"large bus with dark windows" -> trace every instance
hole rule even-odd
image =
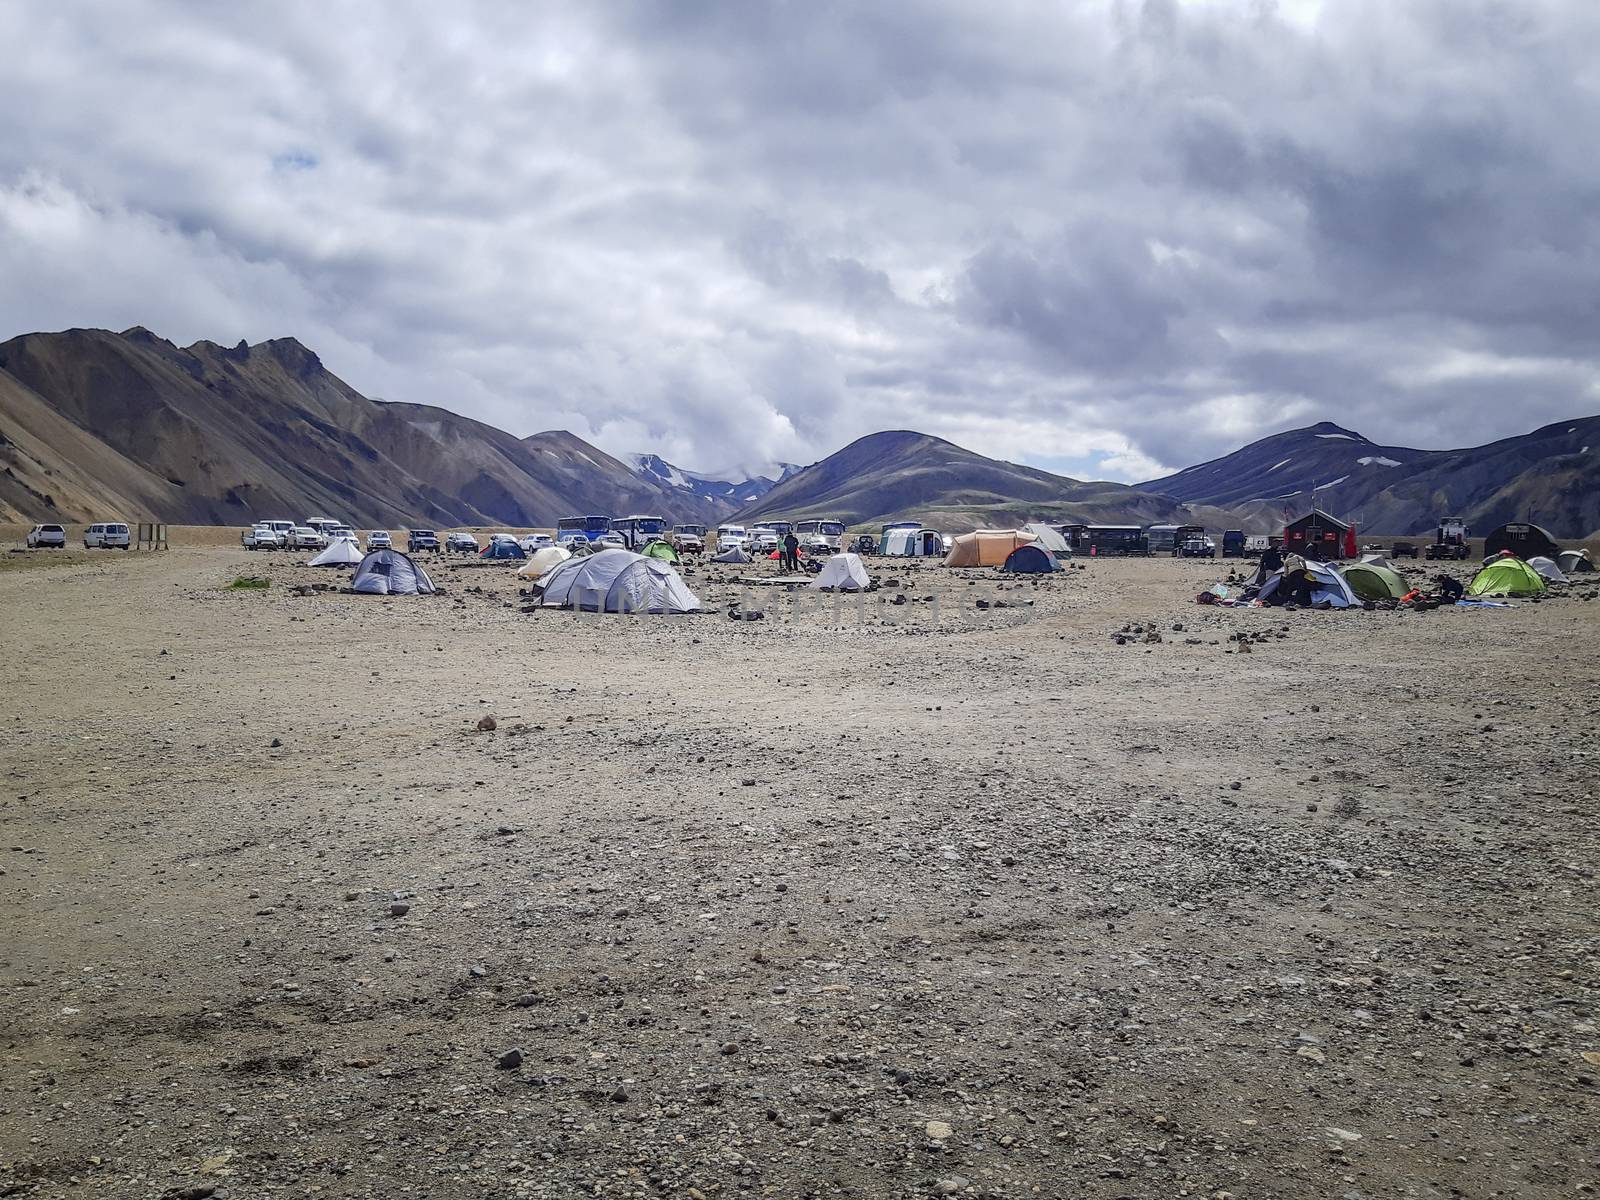
[[[1109,525],[1091,525],[1084,534],[1091,554],[1097,556],[1143,556],[1149,553],[1144,530],[1141,526]]]
[[[559,518],[557,525],[557,544],[580,540],[592,542],[611,531],[611,520],[608,516],[591,515]]]
[[[666,537],[667,523],[663,517],[634,515],[615,519],[610,524],[611,531],[622,537],[627,548],[635,552],[641,551],[646,544],[653,540],[662,540]]]
[[[1166,554],[1178,557],[1188,539],[1194,537],[1203,537],[1205,532],[1203,527],[1195,525],[1151,525],[1146,531],[1146,550],[1149,555]]]

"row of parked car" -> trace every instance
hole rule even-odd
[[[300,524],[285,520],[259,522],[241,533],[241,544],[247,550],[313,550],[325,548],[342,539],[361,546],[363,538],[352,527],[329,518],[311,518]],[[464,531],[447,532],[443,538],[433,529],[415,528],[406,532],[406,549],[408,553],[439,553],[478,554],[483,548],[476,536]],[[528,553],[555,543],[550,534],[531,534],[520,538],[508,533],[491,535],[490,541],[513,541]],[[365,550],[393,549],[393,538],[388,530],[371,530],[365,536]],[[616,545],[622,545],[621,539],[613,539]]]
[[[129,526],[123,522],[96,522],[85,527],[82,543],[86,549],[103,548],[129,550],[131,539]],[[67,538],[65,527],[59,524],[35,524],[26,535],[25,544],[29,548],[65,549]]]

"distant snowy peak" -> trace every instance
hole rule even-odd
[[[763,496],[777,484],[800,469],[792,464],[773,464],[777,479],[762,475],[733,479],[721,478],[680,468],[651,453],[635,453],[623,456],[638,474],[658,484],[688,492],[699,497],[727,505],[729,512],[745,507]]]

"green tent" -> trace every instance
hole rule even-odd
[[[658,540],[648,543],[641,552],[645,556],[653,558],[670,563],[677,563],[681,560],[674,548],[667,542]]]
[[[1484,566],[1473,578],[1467,589],[1468,594],[1474,596],[1531,596],[1543,594],[1546,589],[1544,581],[1537,572],[1523,560],[1513,557],[1501,557]]]
[[[1404,578],[1394,568],[1378,563],[1354,562],[1343,567],[1342,572],[1352,591],[1364,601],[1397,600],[1405,596],[1409,588]]]

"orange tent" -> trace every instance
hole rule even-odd
[[[941,564],[947,567],[1001,566],[1014,550],[1035,540],[1032,534],[1016,530],[980,530],[954,537],[951,549]]]

